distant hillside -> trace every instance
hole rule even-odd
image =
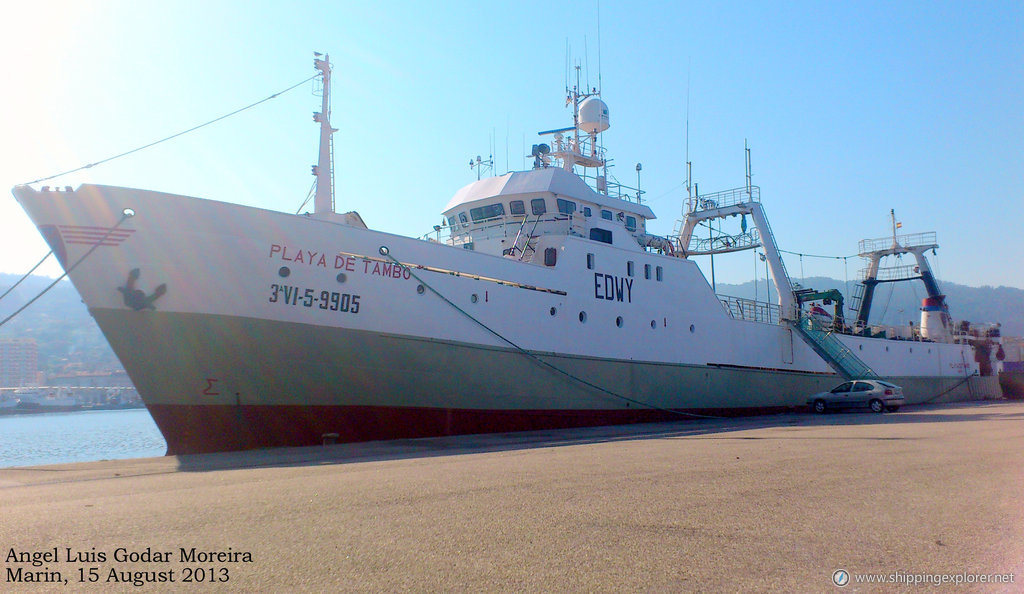
[[[38,344],[39,370],[50,374],[66,371],[112,371],[121,369],[120,364],[85,306],[69,281],[63,280],[20,314],[0,328],[0,338],[34,338]],[[52,283],[52,279],[41,277],[29,277],[0,302],[0,319],[4,319],[35,296]],[[0,273],[0,294],[5,292],[21,277]]]
[[[120,369],[118,361],[71,284],[65,279],[13,320],[0,328],[0,338],[33,338],[38,342],[40,371],[55,373],[68,370],[101,371]],[[953,319],[977,322],[1000,322],[1006,336],[1024,336],[1024,290],[1005,287],[971,287],[943,282],[939,284],[946,294]],[[902,326],[912,319],[917,324],[920,318],[919,309],[925,291],[919,282],[882,284],[877,288],[871,322]],[[30,277],[0,302],[0,319],[5,318],[52,282],[46,277]],[[717,284],[717,293],[749,298],[755,297],[754,282],[739,285]],[[817,277],[805,279],[804,287],[820,289],[836,288],[848,295],[844,281]],[[0,274],[0,294],[18,280],[16,275]],[[762,301],[765,297],[765,284],[762,280],[757,288],[757,295]]]
[[[977,323],[997,322],[1002,324],[1002,334],[1009,336],[1024,336],[1024,290],[1010,287],[971,287],[940,281],[939,286],[945,293],[953,320],[966,320]],[[876,288],[870,322],[891,325],[905,325],[912,320],[916,324],[920,322],[920,312],[921,300],[927,295],[920,280],[915,282],[883,283]],[[821,277],[806,277],[802,286],[822,290],[835,288],[841,291],[848,302],[856,283],[851,280],[848,290],[845,281]],[[717,293],[753,299],[755,292],[753,281],[738,285],[717,283]],[[765,300],[765,281],[761,280],[757,288],[757,298]],[[772,285],[771,292],[775,296],[775,289]]]

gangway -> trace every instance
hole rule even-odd
[[[827,363],[840,375],[847,380],[877,378],[877,374],[834,335],[833,326],[827,326],[814,316],[805,313],[797,320],[787,320],[801,338]]]

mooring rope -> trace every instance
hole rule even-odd
[[[20,184],[29,185],[49,180],[109,162],[154,146],[202,128],[247,110],[275,98],[296,88],[320,76],[319,73],[263,99],[214,119],[164,138],[113,156],[66,171]]]
[[[586,386],[621,400],[654,410],[689,418],[698,418],[719,419],[724,417],[685,412],[661,407],[625,396],[605,388],[564,370],[542,359],[537,355],[525,349],[481,321],[443,295],[413,272],[412,267],[404,264],[391,256],[390,251],[386,246],[379,247],[379,253],[396,264],[410,271],[410,275],[423,286],[437,296],[454,309],[520,353],[539,364]]]
[[[18,185],[30,185],[46,181],[97,166],[146,149],[184,135],[225,119],[269,101],[302,85],[320,76],[319,73],[260,100],[201,124],[161,139],[116,155],[69,170],[24,183]],[[64,272],[58,279],[18,310],[0,322],[1,327],[47,292],[68,274],[77,265],[96,248],[95,244],[90,250],[69,269]],[[10,287],[0,297],[0,301],[15,289],[21,283],[29,277],[52,253],[52,249],[33,268]],[[131,215],[126,214],[110,231],[116,228]]]
[[[966,376],[959,382],[948,389],[944,391],[939,393],[932,397],[927,399],[920,402],[922,404],[929,403],[946,394],[952,391],[967,382],[973,377],[975,377],[975,374],[971,374]]]
[[[0,296],[0,301],[4,298],[14,290],[14,289],[31,275],[54,251],[50,250],[33,268],[26,273],[19,279]]]
[[[39,293],[22,306],[0,322],[0,328],[30,306],[55,286],[89,256],[126,220],[135,215],[134,211],[127,209],[122,214],[122,218],[101,238],[84,254],[77,260],[62,274],[49,285]]]

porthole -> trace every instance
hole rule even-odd
[[[910,353],[914,352],[913,351],[912,347],[910,347],[909,350]]]
[[[587,319],[587,315],[585,311],[580,311],[578,316],[581,323],[585,323]]]
[[[549,311],[549,313],[551,316],[555,316],[557,311],[558,310],[554,307],[551,307]]]
[[[652,319],[650,323],[652,329],[656,329],[657,325],[655,320]]]
[[[420,284],[419,284],[416,289],[417,293],[421,295],[424,294],[425,290],[425,289],[424,285]]]
[[[340,283],[344,283],[347,279],[345,273],[339,273],[336,277],[337,282]]]
[[[473,303],[477,303],[478,299],[478,295],[476,294],[472,294],[470,300]]]
[[[889,347],[887,345],[885,348],[886,353],[887,352],[889,351]]]
[[[863,345],[858,345],[859,350],[863,351]]]
[[[279,276],[283,278],[287,278],[290,274],[290,270],[287,266],[282,266],[278,271]]]
[[[624,327],[623,326],[623,318],[620,316],[619,315],[616,319],[616,326],[620,328]]]
[[[689,331],[692,333],[696,332],[695,331],[695,325],[691,324],[689,327]]]

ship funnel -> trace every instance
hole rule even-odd
[[[941,342],[948,340],[950,336],[950,318],[944,295],[928,296],[922,300],[921,315],[921,336],[926,339]]]

